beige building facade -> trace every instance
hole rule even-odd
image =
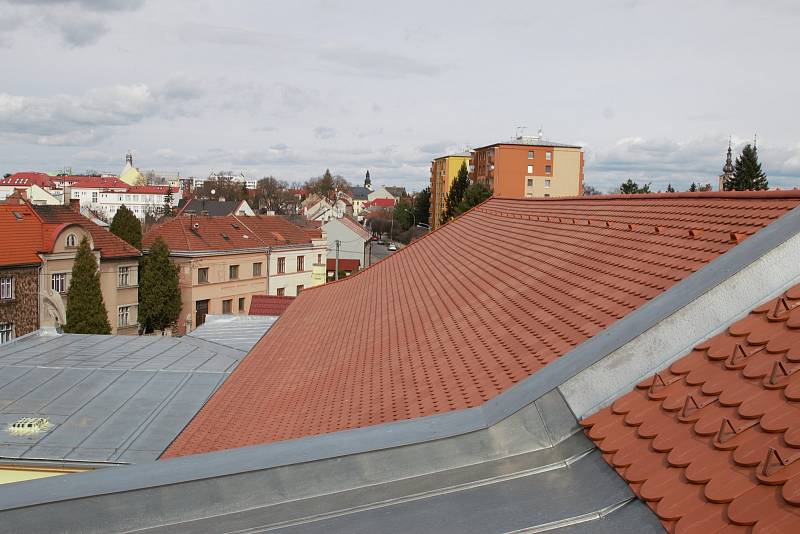
[[[138,255],[127,258],[103,258],[96,246],[92,234],[80,225],[72,224],[66,226],[55,235],[51,252],[39,254],[42,259],[39,284],[40,292],[40,326],[45,327],[62,327],[66,322],[67,294],[71,280],[71,274],[78,245],[85,236],[88,240],[99,266],[101,290],[112,334],[125,334],[134,335],[138,333]]]

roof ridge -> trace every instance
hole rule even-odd
[[[631,200],[672,198],[693,199],[712,199],[716,198],[727,199],[778,199],[782,198],[791,199],[800,198],[800,189],[793,189],[758,191],[719,191],[697,192],[655,193],[633,194],[584,195],[555,197],[527,197],[521,198],[517,197],[497,196],[490,197],[499,200],[510,200],[524,202],[550,202],[584,200],[590,201],[613,200]]]

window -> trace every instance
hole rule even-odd
[[[229,279],[232,280],[238,279],[239,266],[237,265],[230,265],[229,268]]]
[[[232,310],[232,299],[227,299],[222,301],[222,313],[225,314],[231,314]]]
[[[278,274],[282,274],[285,273],[285,257],[279,257],[277,261],[277,270]]]
[[[238,310],[239,312],[243,312],[245,309],[245,299],[244,297],[240,297],[238,300]]]
[[[2,277],[0,280],[0,299],[14,299],[14,277]]]
[[[533,187],[534,185],[534,179],[532,178],[527,178],[527,187]]]
[[[297,285],[296,290],[296,294],[299,295],[304,288],[304,285],[300,284],[302,285]]]
[[[120,306],[118,309],[118,327],[125,327],[131,325],[131,306]]]
[[[528,174],[532,174],[534,172],[533,169],[533,165],[528,165],[527,168],[527,172]]]
[[[92,203],[97,203],[98,201],[98,193],[95,191],[93,191],[92,194]]]
[[[66,273],[54,273],[51,277],[51,289],[58,293],[65,293],[67,289],[66,286]]]
[[[69,234],[66,238],[66,247],[69,248],[73,248],[77,246],[77,238],[75,234]]]
[[[283,288],[277,288],[276,295],[279,296],[285,296],[285,288],[281,287]]]
[[[548,161],[552,160],[552,152],[546,152],[546,160]]]
[[[209,281],[209,268],[205,267],[207,268],[199,268],[198,271],[198,283],[208,283]]]
[[[551,182],[551,180],[545,180],[544,183],[544,187],[546,188],[550,188]]]
[[[118,287],[130,287],[130,267],[126,266],[122,266],[118,268]]]
[[[252,274],[254,277],[259,276],[261,276],[262,268],[262,264],[261,262],[257,262],[252,264]]]
[[[321,264],[322,262],[321,263],[322,256],[321,254],[317,254],[317,264]]]
[[[297,259],[297,271],[301,273],[304,269],[304,256],[298,256]]]
[[[534,159],[534,151],[528,151],[527,156],[528,159]]]
[[[0,344],[5,343],[10,341],[14,338],[13,334],[14,332],[14,328],[13,323],[4,323],[0,325]]]
[[[545,169],[545,173],[549,175],[552,171],[552,166],[550,165],[546,165]]]

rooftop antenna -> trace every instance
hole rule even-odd
[[[540,125],[537,136],[539,140],[542,140],[543,138],[543,127],[540,123]]]
[[[754,139],[753,148],[757,150],[757,135],[758,134],[754,133]]]
[[[515,138],[519,138],[523,136],[524,132],[527,127],[525,126],[517,126],[515,132]]]

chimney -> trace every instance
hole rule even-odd
[[[80,199],[69,199],[69,208],[78,213],[80,213]]]

